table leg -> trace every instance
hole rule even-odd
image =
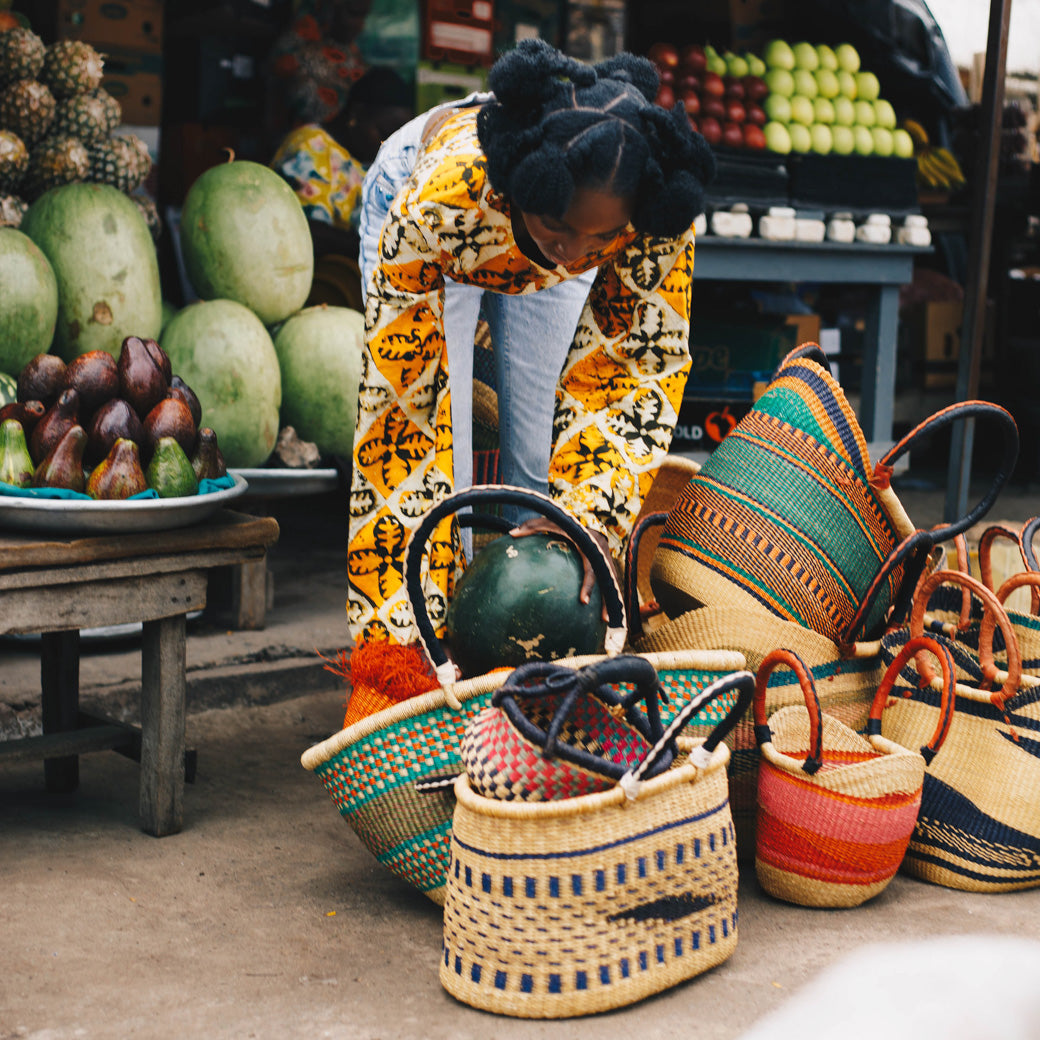
[[[79,630],[72,630],[42,633],[41,645],[42,730],[44,734],[73,731],[77,728],[79,708]],[[76,790],[79,782],[79,758],[75,755],[44,759],[45,786],[49,792],[60,793]]]
[[[885,285],[880,287],[866,314],[863,356],[861,412],[860,422],[868,442],[889,446],[893,438],[894,401],[899,312],[899,286]]]
[[[142,669],[140,813],[142,828],[156,837],[180,832],[183,824],[183,807],[186,695],[186,619],[184,614],[143,623]]]

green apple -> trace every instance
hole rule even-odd
[[[788,97],[794,94],[795,90],[793,77],[790,71],[777,67],[771,67],[763,78],[771,93],[775,93]]]
[[[767,70],[767,65],[757,54],[749,53],[745,56],[747,61],[749,70],[749,74],[756,76],[760,78],[764,76]]]
[[[874,147],[874,139],[870,129],[867,127],[857,125],[851,129],[854,137],[854,149],[857,154],[865,156],[873,153]]]
[[[772,68],[778,68],[790,71],[795,67],[795,59],[793,50],[787,42],[781,39],[774,39],[767,43],[763,55],[766,65]]]
[[[843,43],[838,46],[835,50],[835,55],[840,69],[853,73],[857,72],[860,67],[860,57],[857,51],[851,44]]]
[[[791,147],[792,151],[803,154],[808,153],[812,148],[812,142],[811,133],[809,127],[805,125],[797,123],[793,123],[788,127],[791,143]]]
[[[795,93],[809,98],[813,98],[818,94],[818,89],[816,79],[813,73],[805,69],[797,68],[792,72],[795,89]]]
[[[906,159],[913,158],[914,154],[914,148],[913,141],[909,133],[901,127],[892,131],[893,141],[893,155]]]
[[[871,131],[873,137],[874,147],[874,154],[887,157],[892,155],[894,146],[892,131],[884,127],[874,126]]]
[[[819,66],[819,59],[815,46],[807,42],[803,41],[795,44],[792,48],[795,61],[795,66],[809,71],[813,71]]]
[[[782,154],[787,154],[791,151],[792,143],[788,128],[782,123],[774,120],[767,122],[763,129],[768,150]]]
[[[871,72],[856,72],[857,97],[870,101],[876,100],[880,94],[880,84],[876,75]]]
[[[823,124],[817,123],[810,128],[811,142],[811,150],[819,154],[829,154],[833,146],[832,133],[830,127]]]
[[[822,97],[817,97],[813,102],[815,119],[814,122],[822,124],[833,124],[835,121],[835,112],[833,104],[828,98]]]
[[[764,100],[763,108],[769,120],[776,121],[786,124],[791,121],[791,101],[787,96],[777,93],[770,93]]]
[[[706,69],[721,76],[728,74],[727,65],[725,59],[720,55],[716,54],[706,58]]]
[[[855,114],[855,123],[869,128],[875,124],[876,116],[873,104],[870,101],[861,100],[854,102]]]
[[[736,78],[742,78],[750,73],[748,63],[745,58],[733,52],[728,51],[723,55],[727,68],[727,73]]]
[[[835,125],[831,127],[832,139],[832,151],[837,154],[846,155],[853,153],[855,142],[853,130],[848,125]]]
[[[834,123],[846,126],[852,126],[855,122],[855,105],[853,101],[846,97],[838,95],[832,102],[835,116]]]
[[[815,76],[819,95],[823,97],[831,99],[838,96],[840,92],[840,87],[837,75],[833,70],[822,68],[815,71]]]
[[[856,79],[854,74],[846,70],[839,70],[837,74],[840,95],[854,101],[857,97]]]
[[[897,124],[897,119],[895,111],[891,103],[886,100],[880,98],[874,101],[875,114],[876,118],[876,125],[891,130],[895,128]]]
[[[839,68],[838,60],[835,52],[833,48],[826,44],[819,44],[816,48],[819,68],[835,71]]]
[[[796,95],[791,98],[791,120],[796,123],[808,126],[815,122],[815,113],[813,101],[801,95]]]

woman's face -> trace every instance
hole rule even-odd
[[[582,188],[575,191],[569,209],[559,218],[522,212],[521,217],[528,233],[544,256],[556,265],[569,266],[601,250],[628,228],[631,217],[631,204],[627,198],[596,189]]]

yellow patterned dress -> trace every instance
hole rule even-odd
[[[523,255],[512,233],[509,200],[491,190],[476,130],[476,109],[466,109],[449,119],[419,153],[411,178],[392,204],[382,231],[379,263],[369,287],[350,503],[348,562],[349,587],[348,618],[355,641],[413,642],[417,636],[403,582],[403,562],[408,539],[426,511],[453,490],[451,407],[442,316],[445,277],[497,292],[516,294],[536,291],[599,266],[557,389],[549,485],[551,497],[583,525],[606,536],[616,559],[669,446],[689,368],[689,327],[694,246],[693,230],[667,240],[628,230],[608,246],[569,268],[544,269]],[[430,539],[422,589],[435,627],[441,623],[454,582],[464,565],[456,522],[448,517]]]

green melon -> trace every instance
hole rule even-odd
[[[41,249],[53,268],[58,288],[58,313],[53,350],[67,360],[99,348],[118,357],[123,340],[130,335],[156,339],[161,328],[161,296],[158,263],[155,247],[147,226],[137,207],[127,196],[108,184],[74,183],[49,190],[31,205],[20,227]]]
[[[298,199],[285,181],[268,167],[250,161],[232,161],[206,170],[190,187],[181,215],[180,240],[187,274],[196,292],[204,301],[219,298],[234,300],[252,309],[266,326],[274,325],[302,308],[309,294],[313,275],[313,249],[308,223]]]
[[[0,406],[17,401],[17,381],[16,377],[8,373],[0,372]]]
[[[364,329],[364,316],[349,308],[320,305],[302,310],[288,319],[280,328],[273,341],[280,364],[282,392],[281,420],[283,425],[292,426],[303,440],[313,442],[323,454],[351,457],[355,429]]]
[[[261,465],[272,453],[278,437],[281,385],[278,359],[269,334],[257,316],[245,306],[231,300],[214,300],[189,304],[170,319],[163,332],[161,344],[170,359],[173,371],[193,389],[202,407],[202,426],[211,427],[216,433],[219,446],[229,468],[249,468]]]
[[[507,535],[496,539],[479,551],[457,583],[445,616],[445,642],[465,677],[483,674],[497,667],[515,667],[532,660],[546,661],[582,654],[602,653],[606,632],[600,592],[595,587],[587,605],[578,601],[583,578],[582,556],[575,546],[564,537],[537,534],[518,538]]]
[[[49,351],[54,334],[58,311],[58,288],[53,268],[44,253],[26,234],[13,228],[0,228],[0,340],[0,371],[16,375],[35,355]]]

